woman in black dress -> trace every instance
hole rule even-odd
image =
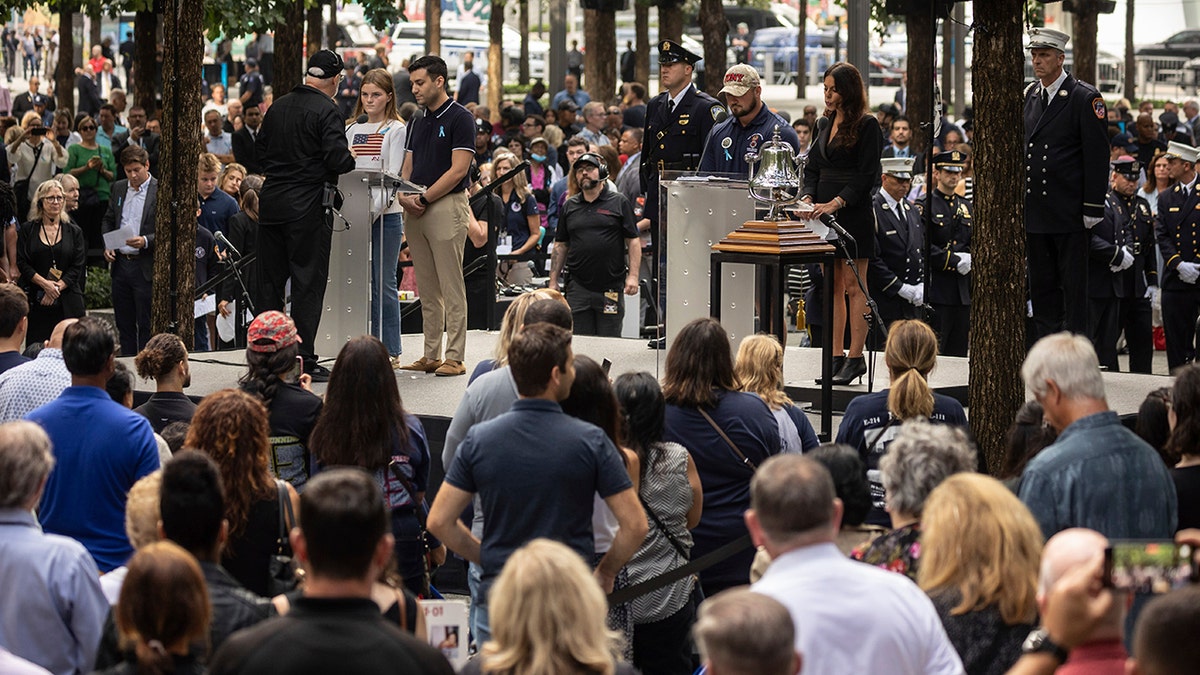
[[[855,241],[845,243],[861,275],[866,274],[868,260],[875,256],[875,224],[871,191],[880,179],[883,136],[875,117],[866,113],[866,93],[859,70],[847,63],[836,63],[824,73],[825,116],[818,120],[816,137],[805,168],[802,200],[814,206],[810,218],[833,214]],[[863,352],[867,332],[865,317],[867,310],[866,297],[860,289],[849,263],[835,266],[833,281],[834,290],[833,324],[828,334],[834,353],[834,384],[845,385],[867,372]],[[846,300],[849,304],[850,342],[848,356],[844,342],[847,313]]]
[[[40,184],[34,195],[33,218],[19,227],[17,245],[17,266],[20,273],[20,283],[29,296],[30,306],[27,337],[28,343],[40,342],[49,338],[54,326],[65,318],[77,318],[85,315],[83,287],[85,278],[86,244],[83,231],[69,219],[64,210],[64,188],[58,180],[52,179]]]

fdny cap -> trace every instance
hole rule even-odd
[[[724,85],[719,93],[723,93],[738,97],[742,96],[752,89],[761,85],[761,81],[757,70],[751,66],[744,64],[736,64],[727,70],[723,80]]]
[[[1170,141],[1165,156],[1169,158],[1175,158],[1187,162],[1196,163],[1198,155],[1198,149],[1189,145],[1176,141]]]
[[[950,172],[959,172],[963,171],[967,156],[958,150],[941,152],[933,157],[934,168]]]
[[[660,41],[658,46],[659,52],[659,57],[658,62],[661,64],[669,64],[682,62],[693,65],[703,58],[691,52],[682,46],[677,42],[668,39]]]
[[[1127,155],[1123,155],[1111,163],[1112,171],[1133,180],[1139,179],[1141,164],[1135,159]]]
[[[894,157],[890,158],[885,158],[881,160],[882,173],[896,178],[905,179],[911,179],[912,175],[912,171],[915,163],[915,158],[909,157],[904,158],[900,157]]]
[[[1049,48],[1064,52],[1070,36],[1063,32],[1042,27],[1036,27],[1029,30],[1029,44],[1027,49]]]
[[[302,342],[292,319],[282,312],[275,310],[271,310],[258,315],[252,322],[247,330],[247,343],[249,351],[264,353],[273,353],[297,343]]]

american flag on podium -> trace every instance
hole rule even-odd
[[[377,156],[381,154],[384,135],[377,133],[356,133],[352,137],[351,149],[359,156]]]

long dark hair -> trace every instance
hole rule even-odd
[[[295,370],[299,353],[299,344],[295,344],[281,348],[275,352],[257,352],[247,349],[246,356],[248,371],[238,380],[242,390],[259,398],[267,408],[270,408],[279,385],[285,382],[284,377]]]
[[[1167,387],[1162,387],[1149,393],[1143,401],[1138,411],[1135,433],[1153,447],[1160,455],[1168,467],[1172,467],[1180,461],[1180,456],[1173,451],[1167,451],[1167,442],[1171,434],[1169,423],[1169,412],[1171,404],[1171,389]]]
[[[387,350],[381,341],[372,336],[361,336],[346,343],[339,352],[330,376],[324,405],[310,436],[309,446],[324,466],[358,466],[373,471],[388,466],[394,446],[408,453],[408,436],[404,410]]]
[[[714,404],[717,400],[713,389],[730,390],[740,389],[740,383],[734,372],[732,351],[728,336],[719,322],[709,317],[702,317],[689,322],[677,335],[667,354],[662,390],[667,402],[678,406],[695,407]]]
[[[1057,438],[1057,431],[1044,421],[1044,410],[1042,405],[1036,401],[1032,400],[1026,402],[1018,411],[1012,424],[1006,434],[1006,451],[999,478],[1006,479],[1019,477],[1030,460]]]
[[[857,143],[860,132],[860,125],[865,115],[867,97],[862,77],[858,69],[849,63],[839,62],[830,66],[825,72],[823,77],[834,79],[834,88],[842,99],[840,106],[843,118],[836,137],[832,139],[831,146],[852,147]]]
[[[1165,447],[1166,451],[1172,455],[1177,456],[1200,454],[1200,365],[1192,364],[1180,370],[1176,375],[1176,379],[1171,391],[1171,406],[1176,416],[1176,424]]]
[[[589,357],[577,354],[574,358],[575,377],[568,397],[561,402],[562,411],[567,414],[593,424],[602,429],[614,445],[619,445],[620,408],[607,375],[599,364]]]
[[[651,460],[649,453],[654,445],[661,442],[665,425],[665,400],[659,384],[653,375],[647,372],[624,373],[615,380],[614,390],[622,411],[622,442],[638,454],[643,479],[650,468]]]

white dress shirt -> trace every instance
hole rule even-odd
[[[142,219],[146,200],[146,195],[149,178],[138,187],[134,188],[131,183],[127,189],[123,204],[121,204],[122,212],[121,221],[117,229],[131,223],[135,230],[140,232]],[[120,253],[131,255],[138,255],[140,250],[126,245],[119,248]]]
[[[852,673],[886,673],[890,675],[961,675],[964,671],[960,658],[950,642],[931,600],[906,576],[849,559],[831,542],[793,549],[776,558],[763,577],[750,589],[778,600],[788,608],[796,627],[796,647],[803,655],[805,675],[844,675]]]

